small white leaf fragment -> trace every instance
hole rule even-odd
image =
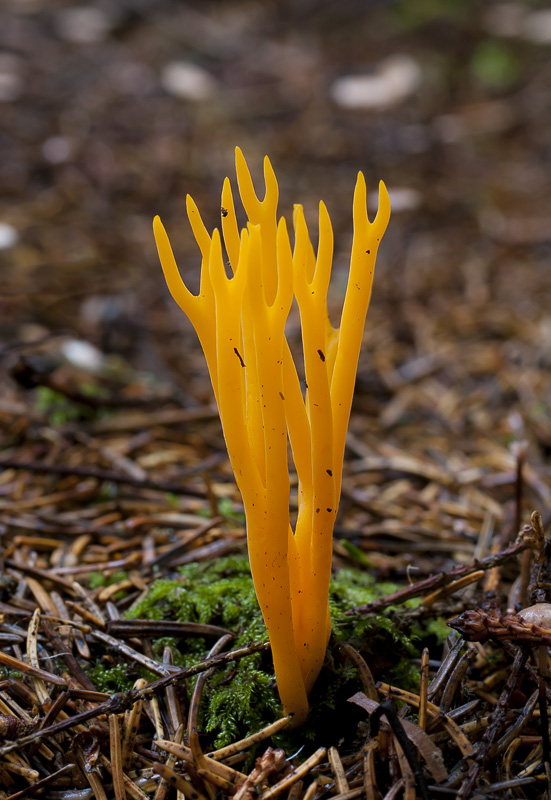
[[[408,211],[417,209],[422,204],[422,195],[418,190],[410,187],[388,187],[388,192],[391,206],[393,213]],[[378,192],[373,192],[368,195],[368,206],[372,208],[376,207],[378,203]]]
[[[190,62],[171,62],[163,68],[160,79],[163,87],[168,93],[185,100],[198,101],[210,98],[216,91],[216,83],[213,77],[204,69]]]
[[[56,25],[58,34],[63,40],[77,44],[90,44],[103,41],[107,37],[110,27],[110,21],[105,11],[99,8],[90,6],[78,6],[58,11]]]
[[[8,249],[16,245],[19,240],[19,235],[17,230],[11,225],[0,221],[0,250]]]
[[[0,52],[0,102],[12,102],[18,100],[22,94],[24,89],[23,72],[23,62],[21,58],[10,53]]]
[[[382,61],[373,74],[345,76],[335,81],[330,90],[332,98],[339,106],[352,109],[382,109],[396,105],[408,98],[420,87],[422,80],[422,72],[420,66],[411,56],[403,54],[396,54]]]
[[[105,359],[104,355],[98,349],[88,342],[81,340],[71,339],[62,343],[60,349],[66,360],[74,366],[92,373],[100,372],[103,367]]]

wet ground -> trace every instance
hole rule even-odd
[[[0,9],[0,420],[0,531],[8,572],[2,596],[6,612],[26,619],[37,605],[48,612],[52,585],[67,596],[75,619],[73,577],[128,570],[115,587],[87,588],[102,616],[115,592],[122,611],[143,589],[155,564],[167,567],[233,550],[244,543],[239,498],[228,466],[202,354],[191,327],[168,295],[154,245],[151,219],[159,213],[170,235],[183,276],[196,287],[201,259],[185,217],[185,193],[193,194],[209,230],[220,224],[220,190],[226,174],[234,181],[234,147],[242,147],[261,194],[263,157],[268,153],[279,179],[281,211],[290,222],[293,203],[302,203],[314,232],[318,200],[326,200],[337,240],[331,305],[342,297],[351,237],[352,194],[357,171],[363,170],[371,193],[385,180],[394,210],[380,253],[358,376],[335,541],[335,565],[368,560],[377,574],[407,583],[507,548],[537,508],[547,528],[551,517],[551,12],[543,3],[480,3],[469,0],[378,2],[308,0],[261,2],[99,2],[84,6],[29,0],[5,0]],[[511,586],[520,569],[516,563],[478,578],[485,589],[495,591],[502,611],[529,600]],[[529,728],[525,743],[533,766],[541,761],[538,736]],[[483,662],[465,694],[457,692],[458,706],[488,673]],[[487,690],[477,714],[491,720],[494,703]],[[473,587],[453,608],[457,614],[476,603]],[[509,652],[499,681],[505,681],[513,659]],[[514,701],[528,709],[527,695]]]
[[[184,406],[210,401],[210,391],[193,331],[169,297],[159,267],[151,230],[152,216],[160,214],[170,234],[180,267],[192,287],[196,286],[200,257],[185,217],[185,194],[192,193],[209,229],[219,224],[221,183],[225,174],[233,178],[234,146],[243,148],[260,190],[262,156],[269,154],[280,182],[281,210],[290,220],[293,202],[302,202],[314,231],[319,198],[326,200],[336,232],[335,299],[341,289],[351,234],[351,199],[356,172],[363,169],[371,192],[382,177],[391,193],[394,214],[380,252],[359,377],[357,409],[365,412],[352,430],[368,428],[378,441],[427,454],[427,436],[436,437],[437,460],[446,460],[454,446],[466,454],[479,436],[503,445],[528,438],[548,484],[548,468],[542,462],[550,448],[551,282],[550,266],[551,126],[551,12],[539,3],[399,2],[139,2],[101,3],[80,7],[29,0],[5,3],[0,13],[1,188],[0,205],[0,332],[7,347],[56,335],[46,346],[25,348],[59,362],[62,342],[81,339],[166,383]],[[2,389],[7,400],[21,395],[9,377]],[[6,350],[5,368],[13,371],[13,350]]]

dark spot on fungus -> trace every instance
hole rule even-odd
[[[221,207],[221,213],[222,217],[226,217],[228,214],[228,210],[223,207]]]
[[[285,400],[283,393],[280,390],[279,395],[282,400]]]
[[[366,253],[369,254],[370,254],[370,250],[366,250]]]
[[[329,476],[332,477],[333,474],[331,470],[329,469],[326,470],[326,471]]]
[[[318,354],[322,362],[325,362],[325,356],[322,350],[320,349],[317,350]]]
[[[332,508],[327,507],[329,508],[325,509],[328,511],[326,512],[330,512],[328,513],[332,512]]]
[[[239,359],[240,363],[243,368],[245,367],[245,363],[237,348],[238,347],[234,347],[234,351],[237,356]]]

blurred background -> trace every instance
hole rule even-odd
[[[6,402],[38,378],[14,369],[14,354],[41,355],[88,371],[110,359],[165,386],[178,405],[191,406],[212,401],[195,335],[166,290],[152,237],[152,216],[161,214],[183,275],[195,287],[201,260],[185,215],[185,193],[194,196],[209,230],[220,224],[220,192],[224,176],[234,177],[234,147],[241,146],[262,195],[262,157],[268,153],[280,182],[280,209],[290,222],[293,203],[303,203],[315,242],[318,199],[326,201],[336,232],[334,300],[342,296],[351,237],[351,205],[356,172],[363,169],[368,183],[370,214],[376,213],[378,179],[387,182],[394,212],[380,252],[360,371],[352,430],[369,446],[381,441],[453,465],[455,441],[459,459],[516,440],[530,442],[530,459],[538,468],[540,501],[549,500],[551,317],[551,7],[544,2],[478,2],[474,0],[261,0],[115,0],[78,5],[40,0],[3,0],[0,12],[0,316]]]

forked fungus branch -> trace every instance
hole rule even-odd
[[[200,294],[192,295],[181,279],[166,232],[158,216],[154,222],[155,237],[169,291],[195,327],[206,357],[231,463],[245,506],[251,573],[270,639],[280,697],[287,713],[294,713],[297,725],[304,721],[308,712],[308,695],[321,669],[331,628],[328,601],[333,529],[340,493],[345,440],[366,313],[370,298],[377,250],[390,218],[390,203],[384,183],[379,185],[379,208],[373,224],[367,218],[365,177],[358,175],[353,202],[354,233],[348,282],[339,328],[333,328],[327,315],[327,296],[333,256],[333,232],[325,204],[319,205],[319,245],[315,255],[301,205],[294,208],[294,250],[291,246],[285,220],[277,220],[278,184],[268,157],[264,160],[265,198],[258,200],[245,159],[237,148],[236,167],[239,191],[248,219],[247,228],[239,232],[229,180],[225,180],[222,193],[222,232],[224,246],[233,274],[227,277],[221,235],[217,228],[210,236],[191,197],[186,198],[189,219],[202,255]],[[284,332],[293,297],[297,300],[301,321],[306,390],[304,394]],[[294,531],[290,525],[288,442],[299,481],[299,509]]]

